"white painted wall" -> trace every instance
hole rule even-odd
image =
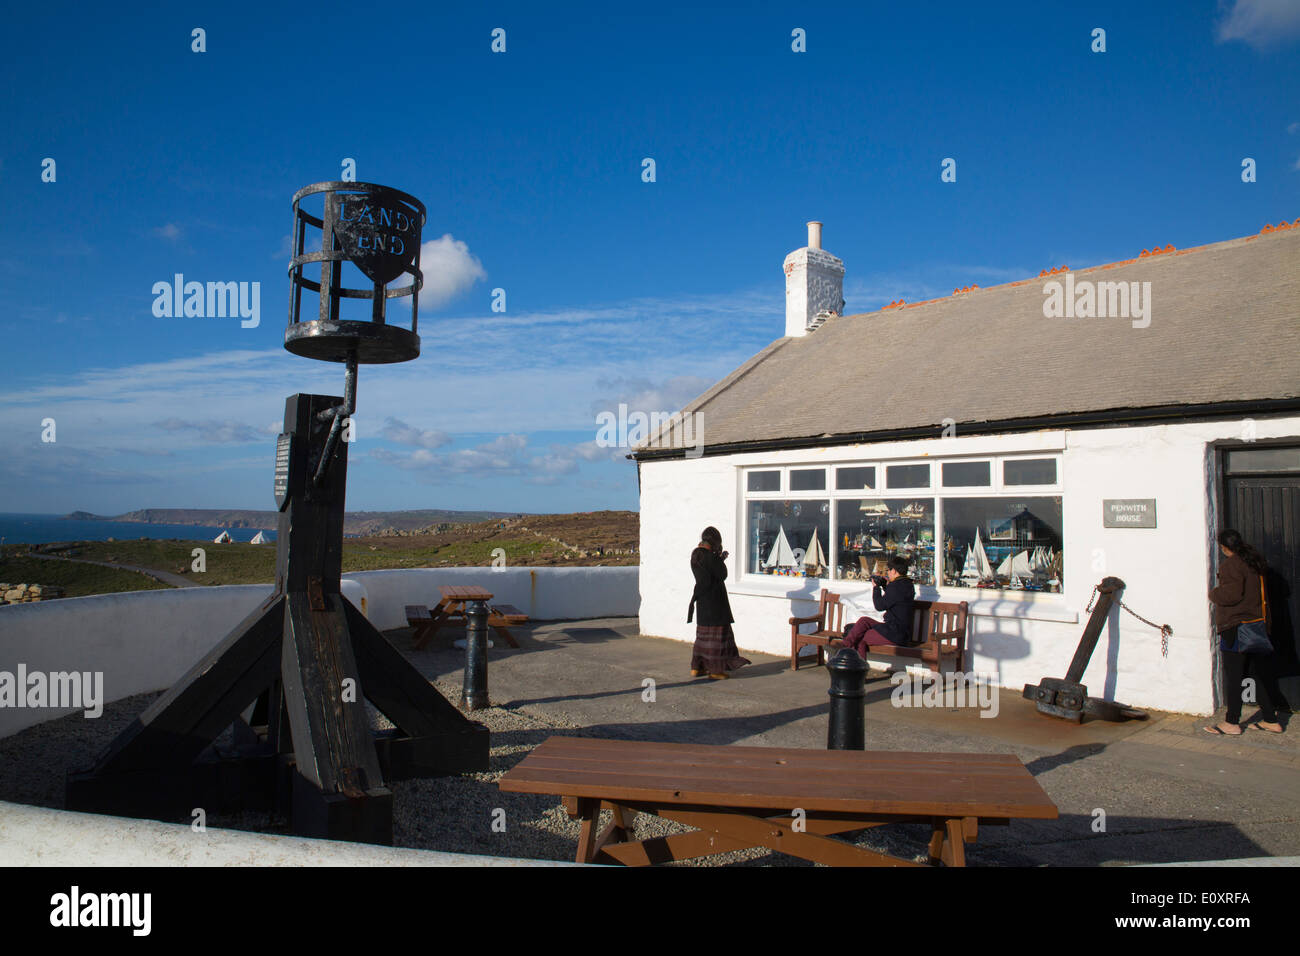
[[[816,596],[823,585],[870,606],[870,593],[860,582],[736,575],[744,523],[739,468],[753,465],[824,464],[891,459],[1047,451],[1062,452],[1065,589],[1061,594],[1016,595],[991,600],[975,589],[920,588],[920,598],[971,602],[970,669],[995,676],[999,685],[1015,689],[1046,677],[1063,677],[1080,638],[1092,587],[1110,574],[1127,582],[1123,600],[1146,618],[1173,626],[1168,658],[1160,656],[1160,634],[1123,612],[1114,612],[1083,677],[1091,694],[1143,707],[1198,714],[1212,713],[1215,702],[1212,671],[1214,656],[1208,589],[1213,583],[1211,536],[1215,526],[1210,442],[1243,437],[1240,421],[950,438],[641,463],[641,633],[687,641],[694,640],[694,625],[685,623],[693,583],[688,557],[705,525],[717,526],[729,551],[729,583],[737,643],[742,649],[789,655],[789,616],[815,613]],[[1110,498],[1156,498],[1157,529],[1103,529],[1102,500]],[[1257,439],[1300,436],[1300,416],[1255,420]]]
[[[364,866],[368,867],[421,866],[562,867],[582,864],[451,853],[212,828],[197,834],[189,825],[58,810],[0,802],[0,859],[8,866],[58,866],[84,868],[90,866]]]
[[[636,616],[639,599],[639,567],[511,568],[490,569],[479,567],[432,569],[408,569],[352,573],[345,577],[363,585],[372,602],[367,617],[382,630],[406,626],[404,607],[409,604],[436,605],[439,599],[438,586],[454,584],[481,586],[493,593],[495,602],[512,604],[535,620],[561,620],[615,616]]]
[[[0,606],[0,671],[15,673],[19,661],[31,672],[102,671],[104,703],[170,686],[272,593],[271,584],[146,591]],[[420,569],[364,572],[343,577],[342,593],[382,630],[405,626],[405,604],[436,604],[439,584],[475,583],[489,588],[498,600],[513,604],[536,619],[568,619],[636,615],[638,600],[638,567],[604,568],[508,568],[497,573],[485,568]],[[36,709],[0,707],[0,737],[75,711],[68,709]]]

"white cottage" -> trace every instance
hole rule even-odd
[[[1207,592],[1216,576],[1216,531],[1233,526],[1266,555],[1283,691],[1293,708],[1300,698],[1295,597],[1300,569],[1300,226],[1298,222],[1253,236],[1180,251],[1170,246],[1124,261],[1073,271],[1060,267],[1028,280],[842,316],[843,263],[820,248],[820,223],[809,225],[809,246],[788,256],[786,333],[684,409],[704,449],[675,447],[672,428],[637,451],[641,502],[641,632],[693,641],[685,615],[693,584],[687,561],[703,527],[717,525],[729,550],[729,587],[740,648],[788,655],[790,616],[813,613],[819,589],[828,586],[860,606],[870,606],[869,571],[892,552],[910,556],[920,599],[970,602],[970,668],[1009,688],[1064,675],[1082,632],[1093,587],[1110,574],[1127,582],[1123,602],[1150,620],[1174,628],[1164,657],[1159,631],[1120,611],[1103,634],[1084,678],[1091,694],[1146,707],[1205,715],[1217,705],[1216,657]],[[825,555],[806,563],[810,546]]]

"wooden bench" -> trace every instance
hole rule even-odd
[[[473,601],[481,601],[485,603],[492,600],[493,594],[480,587],[459,585],[441,585],[439,589],[441,599],[431,612],[432,620],[417,637],[413,645],[414,649],[419,650],[432,640],[445,624],[466,624],[465,605]]]
[[[427,639],[426,635],[433,626],[434,622],[429,607],[421,605],[405,605],[405,614],[408,626],[413,628],[413,644],[420,645]]]
[[[844,626],[843,619],[845,609],[838,595],[824,588],[820,595],[818,613],[810,617],[791,617],[789,621],[791,628],[791,669],[797,670],[799,651],[803,646],[817,646],[817,665],[824,665],[826,649],[842,639]],[[810,623],[817,624],[816,630],[810,633],[801,633],[799,628]]]
[[[920,643],[910,646],[888,645],[874,645],[865,650],[867,655],[921,660],[937,673],[945,663],[953,664],[951,671],[966,672],[968,602],[957,603],[914,601],[913,636],[921,639]],[[824,664],[825,648],[839,646],[844,630],[844,608],[837,594],[823,589],[817,616],[789,619],[792,628],[791,651],[791,669],[798,669],[798,652],[804,645],[818,645],[818,664]],[[817,623],[817,631],[801,635],[799,627],[809,623]]]
[[[866,656],[880,656],[921,660],[938,674],[945,662],[952,664],[951,671],[966,673],[968,602],[955,603],[914,601],[913,636],[925,638],[921,643],[913,646],[883,645],[867,647],[865,651]]]
[[[518,644],[509,630],[509,626],[526,624],[529,620],[528,615],[512,605],[504,604],[499,604],[489,607],[488,625],[505,641],[513,648],[519,648]]]
[[[930,824],[929,863],[965,866],[965,844],[975,842],[980,825],[1009,825],[1011,818],[1057,819],[1058,809],[1017,757],[1009,754],[875,752],[681,744],[551,736],[497,781],[501,792],[556,794],[571,817],[582,820],[576,861],[644,866],[759,846],[827,865],[919,865],[835,839],[835,835],[897,822]],[[639,811],[697,828],[684,833],[635,841],[632,822]],[[610,823],[599,831],[601,809],[612,811]]]
[[[432,612],[427,607],[419,605],[406,605],[405,609],[408,626],[414,629],[413,648],[422,649],[446,623],[461,623],[465,622],[464,603],[484,593],[489,600],[492,595],[480,589],[461,586],[443,586],[443,598]],[[516,649],[520,646],[511,633],[509,627],[528,623],[528,615],[512,605],[498,604],[488,606],[488,626],[511,647]]]

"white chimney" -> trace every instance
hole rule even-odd
[[[794,337],[807,335],[824,321],[825,316],[818,318],[819,313],[841,314],[844,304],[842,290],[845,271],[843,261],[821,249],[821,221],[807,222],[808,232],[808,245],[789,254],[784,261],[786,280],[786,335]]]

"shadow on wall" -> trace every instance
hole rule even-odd
[[[1266,597],[1269,607],[1270,638],[1275,649],[1275,663],[1279,687],[1284,700],[1275,704],[1293,712],[1300,701],[1300,650],[1297,646],[1297,640],[1300,636],[1296,634],[1294,618],[1295,595],[1286,577],[1275,569],[1270,569],[1266,581]]]

